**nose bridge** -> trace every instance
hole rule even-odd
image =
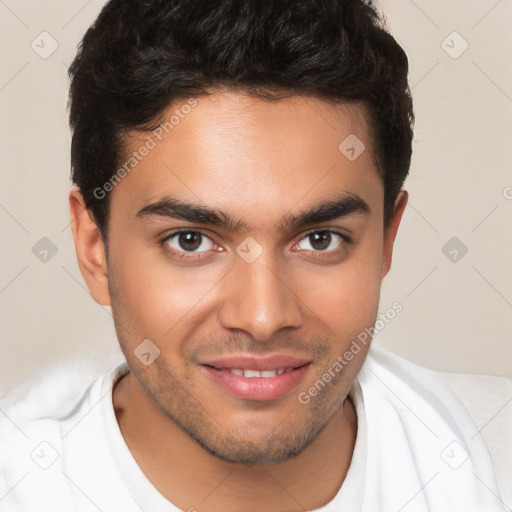
[[[223,327],[242,329],[248,332],[258,341],[269,340],[273,333],[285,327],[299,327],[302,323],[303,318],[299,300],[293,292],[293,284],[285,282],[284,276],[280,275],[280,265],[269,251],[264,251],[253,261],[244,259],[243,255],[235,260],[234,265],[237,267],[230,272],[228,290],[220,310],[220,319]]]

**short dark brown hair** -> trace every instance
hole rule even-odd
[[[384,185],[384,224],[388,223],[394,211],[394,202],[409,171],[413,133],[414,116],[407,78],[408,62],[406,54],[386,29],[384,21],[370,1],[349,0],[110,0],[84,36],[70,70],[70,125],[73,132],[71,154],[72,180],[79,188],[104,238],[107,233],[109,194],[99,198],[95,191],[112,177],[121,161],[123,133],[131,129],[147,129],[175,99],[205,95],[220,88],[233,88],[270,100],[293,94],[308,94],[328,101],[361,102],[367,107],[375,160]]]

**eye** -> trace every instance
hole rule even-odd
[[[183,257],[187,257],[187,253],[201,253],[209,251],[216,247],[216,244],[202,232],[195,230],[182,230],[173,233],[165,238],[161,243],[173,252],[176,253]]]
[[[335,252],[342,246],[350,242],[349,238],[345,235],[336,231],[326,230],[317,230],[307,234],[296,246],[302,249],[317,252]]]

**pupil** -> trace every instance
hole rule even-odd
[[[201,237],[200,233],[188,232],[183,232],[179,234],[179,244],[184,250],[188,250],[192,251],[196,249],[200,246],[201,241]],[[197,239],[194,241],[194,237]]]
[[[331,241],[331,233],[327,231],[319,232],[310,235],[310,241],[312,246],[317,250],[321,250],[326,249],[329,245]]]

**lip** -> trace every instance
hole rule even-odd
[[[241,356],[234,356],[212,360],[201,364],[200,368],[210,380],[232,396],[243,399],[258,401],[270,401],[281,397],[297,386],[305,377],[309,370],[310,361],[292,356],[277,355],[267,357]],[[260,371],[294,367],[291,371],[272,377],[246,377],[231,373],[230,369],[251,369]]]

